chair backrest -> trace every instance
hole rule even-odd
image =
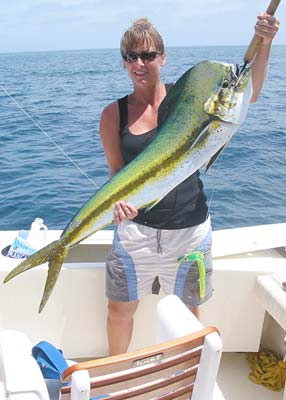
[[[76,364],[65,370],[62,375],[62,381],[67,382],[71,380],[71,375],[77,371],[88,370],[90,378],[90,399],[99,395],[101,399],[116,400],[132,399],[141,400],[151,399],[158,397],[162,400],[180,399],[181,400],[191,398],[195,380],[205,339],[207,335],[218,331],[213,327],[208,327],[192,334],[160,344],[124,354]],[[67,400],[71,398],[71,386],[64,386],[61,390],[61,400]]]

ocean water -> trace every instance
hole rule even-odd
[[[0,88],[0,230],[28,229],[34,217],[42,217],[49,229],[63,229],[76,212],[98,188],[82,174],[57,148],[53,141],[100,187],[108,178],[108,169],[99,138],[99,121],[102,109],[109,103],[131,91],[132,86],[122,64],[118,50],[94,50],[0,54],[0,83],[46,133],[48,137],[28,118]],[[286,46],[273,46],[268,75],[258,102],[251,106],[246,122],[235,135],[222,155],[208,172],[201,175],[210,207],[214,229],[248,226],[252,225],[285,222],[286,218],[286,84],[285,76]],[[163,82],[174,82],[190,67],[200,61],[208,59],[236,63],[242,63],[245,47],[189,47],[189,48],[167,48],[167,65],[162,72]]]

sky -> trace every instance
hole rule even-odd
[[[143,0],[139,1],[131,0],[0,0],[0,52],[33,51],[109,48],[118,48],[121,36],[135,18],[148,17],[162,35],[166,47],[179,46],[248,45],[253,34],[253,28],[258,12],[266,10],[270,0]],[[281,20],[281,27],[275,39],[275,44],[286,44],[285,23],[285,0],[282,1],[276,15]]]

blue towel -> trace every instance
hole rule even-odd
[[[58,349],[50,343],[45,341],[41,341],[36,345],[32,348],[32,354],[38,363],[45,379],[56,379],[60,380],[62,372],[69,367],[63,355],[62,351]]]

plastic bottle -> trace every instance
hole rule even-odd
[[[44,221],[40,218],[36,218],[31,225],[31,230],[22,230],[18,232],[18,234],[10,248],[8,252],[8,257],[15,258],[26,258],[44,246],[46,241],[46,234],[48,228],[44,225]]]
[[[26,240],[29,246],[32,248],[37,250],[41,248],[44,244],[46,240],[46,236],[47,228],[44,224],[44,220],[40,218],[36,218],[31,225],[31,228],[29,232]]]

